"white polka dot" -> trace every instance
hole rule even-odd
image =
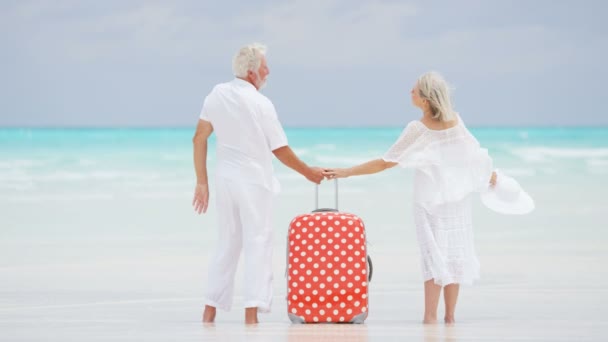
[[[366,274],[367,272],[364,268],[362,271],[362,274]]]
[[[334,253],[330,250],[326,252],[328,253],[327,254],[330,256],[334,255],[332,254]]]
[[[339,297],[338,296],[334,296],[333,300],[337,302],[338,300],[339,302]]]
[[[341,304],[340,302],[340,307],[343,308],[347,307],[346,306],[346,305],[343,301]]]
[[[349,282],[347,285],[347,287],[352,288],[353,287],[353,283]]]
[[[344,317],[340,317],[339,320],[340,322],[344,322],[345,318]]]
[[[299,262],[299,258],[295,258],[292,260],[296,263]]]
[[[362,296],[363,299],[367,298],[367,296],[368,295],[364,294]]]
[[[326,246],[325,245],[321,245],[321,249],[324,250],[326,249]]]
[[[335,249],[339,249],[340,247],[337,243],[334,247]]]
[[[321,236],[322,238],[326,238],[327,234],[326,236],[326,233],[322,233]]]
[[[361,277],[357,275],[357,277],[356,275],[354,279],[357,281],[359,281]]]
[[[307,270],[306,273],[307,275],[311,275],[312,273],[312,271],[311,270]]]
[[[329,310],[330,308],[331,310],[332,304],[328,302],[326,305],[326,306]]]
[[[292,285],[292,287],[297,287],[298,286],[297,282],[293,282]]]
[[[347,260],[350,262],[354,261],[353,260],[353,258],[349,256]]]
[[[307,283],[306,286],[306,288],[310,289],[311,288],[311,284],[309,283]]]
[[[344,264],[343,262],[341,265],[341,268],[345,268],[346,266],[345,262]]]
[[[303,303],[299,303],[298,305],[301,309],[304,305]]]
[[[297,245],[294,249],[296,250],[294,251],[299,251],[300,249],[299,245],[298,247]],[[293,246],[293,241],[291,243]]]
[[[350,269],[346,272],[350,275],[352,275],[353,274],[353,270]]]
[[[334,289],[335,287],[336,289],[340,286],[339,285],[338,283],[334,283],[333,287],[334,285]]]
[[[327,322],[331,322],[332,320],[332,318],[331,317],[327,317]]]
[[[301,263],[303,264],[300,264],[300,268],[303,268],[301,269],[305,268],[305,264]]]
[[[313,248],[312,244],[311,246],[310,244],[307,249],[310,250],[314,249]]]
[[[339,279],[343,282],[346,281],[346,277],[344,276],[343,276]]]
[[[326,292],[328,296],[331,296],[332,294],[332,290],[330,289],[328,290],[326,291],[328,292]]]
[[[304,218],[303,216],[303,221],[307,221],[308,219],[308,218],[306,215]]]
[[[358,288],[357,288],[353,291],[358,294],[358,292],[359,294],[361,290]]]
[[[333,215],[329,215],[328,218],[329,220],[333,220]]]
[[[333,243],[333,239],[328,239],[328,244],[329,244]]]
[[[359,263],[355,263],[354,267],[355,265],[355,268],[360,268],[360,264]]]
[[[309,302],[311,299],[311,297],[310,296],[306,296],[305,299],[305,301]]]
[[[293,300],[297,300],[298,296],[297,298],[297,295],[293,295],[292,298]]]
[[[319,307],[318,306],[318,304],[316,303],[312,303],[312,307],[315,308]]]
[[[294,237],[297,239],[300,239],[300,234],[298,234]]]
[[[326,271],[325,270],[321,270],[320,273],[321,275],[325,275],[326,273]]]
[[[308,263],[312,262],[312,257],[308,257],[307,260],[307,262],[310,262]]]
[[[351,231],[348,235],[348,237],[352,238],[354,235]]]
[[[319,314],[324,315],[325,314],[325,310],[321,309],[320,311],[319,309]]]
[[[346,255],[346,251],[342,250],[341,253],[342,256],[345,256]]]
[[[324,283],[320,283],[319,287],[322,289],[326,288],[325,287],[325,284]]]
[[[355,239],[355,243],[358,244],[360,243],[360,240],[359,239]]]
[[[310,315],[311,314],[311,310],[308,309],[305,311],[307,315]]]
[[[334,315],[338,315],[339,313],[339,311],[338,310],[334,310],[333,313]]]
[[[307,232],[307,228],[304,227],[302,230],[303,233],[306,233]]]
[[[326,257],[321,257],[320,260],[321,262],[325,262],[326,261]]]
[[[315,233],[316,231],[318,233],[320,230],[319,226],[318,228],[317,226],[315,229]]]
[[[346,292],[346,290],[342,289],[340,292],[341,295],[344,295]]]
[[[342,244],[345,244],[347,240],[343,238],[341,241]]]
[[[352,309],[347,309],[347,314],[351,315],[350,314],[352,313]]]
[[[332,263],[328,263],[327,266],[328,269],[330,269],[334,266],[333,265]]]
[[[362,307],[361,311],[364,312],[368,311],[367,310],[367,308],[366,307]]]
[[[313,266],[315,269],[319,267],[318,263],[315,263]]]
[[[341,259],[337,256],[335,258],[334,256],[334,261],[337,262]]]
[[[366,287],[367,285],[366,281],[365,283],[364,281],[362,284],[362,287]]]
[[[352,301],[353,297],[352,295],[349,295],[347,298],[348,301]]]
[[[315,244],[319,244],[320,242],[320,240],[319,239],[315,239],[314,243],[315,241]]]
[[[318,292],[317,290],[313,290],[312,294],[313,292],[313,296],[314,294],[315,296],[319,293]]]
[[[325,301],[325,297],[324,296],[320,296],[319,299],[320,302],[324,302]]]
[[[299,279],[300,282],[303,282],[305,280],[304,276],[300,276]]]
[[[355,301],[354,304],[355,307],[357,307],[361,304],[360,303],[359,301]]]
[[[327,277],[327,282],[330,282],[334,279],[330,276]]]
[[[361,259],[362,262],[366,262],[366,258],[364,257],[362,258]]]
[[[297,227],[300,227],[301,225],[300,221],[299,223],[298,221],[296,224]],[[292,230],[292,233],[294,233],[294,230]]]
[[[311,228],[314,224],[312,221],[308,223],[308,224]]]
[[[351,220],[349,220],[348,223],[348,225],[353,225],[353,221]]]
[[[316,256],[318,256],[320,254],[319,251],[315,251],[314,254]]]
[[[304,294],[304,290],[302,289],[300,289],[299,292],[300,295],[303,295]]]
[[[339,238],[340,237],[340,233],[338,232],[337,231],[334,235],[335,238]]]
[[[322,221],[321,224],[322,226],[326,226],[327,225],[326,221]]]
[[[318,277],[314,276],[316,277],[313,277],[313,282],[318,282]]]
[[[320,321],[319,320],[318,317],[314,316],[316,317],[313,317],[313,321],[316,322]]]
[[[296,269],[294,269],[292,273],[295,275],[299,274],[298,273],[298,270]]]
[[[308,236],[309,239],[312,239],[314,236],[314,234],[310,233]]]
[[[352,250],[353,248],[353,246],[349,244],[348,247],[349,250]]]
[[[296,312],[297,314],[297,309],[295,308],[294,308],[290,311],[295,314]]]
[[[340,229],[344,232],[348,231],[347,230],[347,227],[344,226]],[[352,234],[351,232],[349,235],[349,237],[351,233]]]
[[[355,230],[355,232],[359,232],[361,230],[357,227],[353,230]]]
[[[337,269],[335,269],[334,272],[335,275],[337,275],[341,272]]]
[[[358,256],[361,254],[359,251],[355,251],[354,253],[357,257]]]
[[[306,251],[302,251],[300,255],[301,257],[305,257],[306,255]]]

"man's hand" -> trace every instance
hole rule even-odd
[[[318,167],[310,167],[309,173],[307,174],[306,178],[310,181],[317,184],[320,184],[324,177],[323,173],[323,169]]]
[[[207,184],[196,184],[195,190],[192,204],[194,208],[195,212],[199,214],[206,213],[208,207],[209,197],[209,192]]]

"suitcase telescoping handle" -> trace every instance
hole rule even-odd
[[[333,208],[319,208],[319,184],[315,184],[315,210],[312,212],[326,212],[330,211],[333,212],[337,212],[338,210],[338,179],[334,179],[335,189],[335,207]]]

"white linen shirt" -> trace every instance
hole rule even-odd
[[[277,117],[276,111],[271,101],[248,82],[238,78],[229,82],[216,85],[211,92],[205,99],[200,115],[200,119],[211,123],[216,134],[216,150],[217,160],[216,177],[248,183],[261,185],[273,192],[278,193],[280,188],[278,181],[275,176],[272,164],[273,157],[272,150],[288,145],[286,135]]]

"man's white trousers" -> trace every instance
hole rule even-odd
[[[215,199],[218,216],[218,241],[215,247],[215,251],[210,259],[206,296],[206,304],[225,310],[231,309],[234,292],[234,280],[240,255],[242,249],[244,260],[244,308],[257,307],[259,312],[269,312],[272,300],[272,213],[274,196],[273,192],[260,185],[239,182],[218,177],[216,181]]]

